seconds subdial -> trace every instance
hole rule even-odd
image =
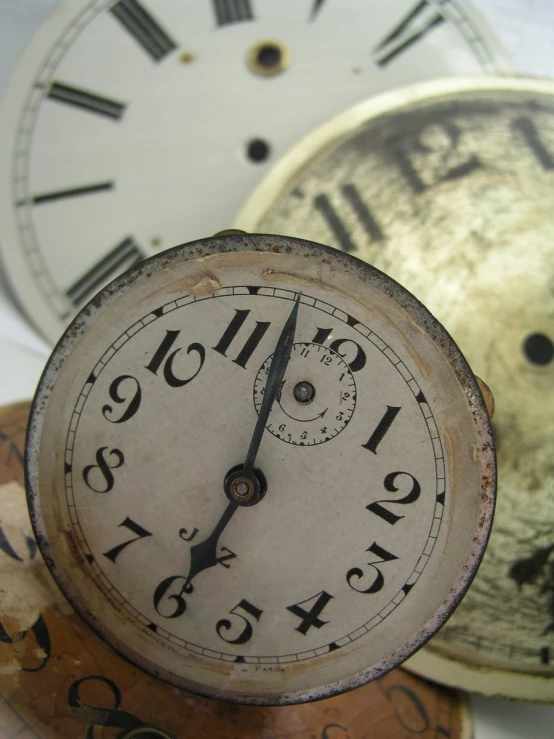
[[[269,416],[267,428],[274,436],[290,444],[307,446],[321,444],[334,438],[347,426],[353,415],[356,404],[356,384],[350,367],[338,353],[321,343],[299,342],[293,344],[286,376]],[[262,403],[266,378],[271,362],[272,354],[264,362],[257,373],[254,385],[254,404],[258,413]]]

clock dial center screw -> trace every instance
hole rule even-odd
[[[224,490],[228,499],[243,506],[251,506],[256,504],[262,500],[267,490],[267,484],[265,476],[262,471],[256,468],[249,474],[244,471],[243,465],[235,465],[227,474],[224,481]]]
[[[316,392],[314,386],[310,382],[306,381],[301,381],[296,384],[293,391],[294,397],[298,403],[304,404],[308,404],[312,402],[315,397]]]

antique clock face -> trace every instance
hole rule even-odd
[[[496,464],[488,416],[474,377],[446,332],[408,292],[369,265],[326,247],[289,238],[234,234],[194,242],[149,260],[105,289],[76,317],[52,355],[34,400],[27,447],[28,493],[37,542],[62,591],[90,625],[114,647],[145,670],[195,692],[239,702],[288,703],[320,698],[361,685],[397,665],[431,636],[452,611],[470,581],[485,546],[492,517]]]
[[[494,423],[499,456],[500,490],[492,537],[480,572],[459,609],[430,644],[410,664],[427,675],[469,689],[532,700],[554,701],[554,469],[552,463],[554,388],[554,218],[554,84],[537,80],[481,78],[418,86],[370,101],[318,130],[282,160],[245,207],[238,225],[269,232],[288,233],[323,241],[365,259],[409,288],[444,322],[477,373],[487,379],[496,400]]]
[[[92,297],[99,288],[138,260],[180,243],[226,227],[269,163],[311,128],[370,93],[412,81],[441,75],[504,70],[504,60],[479,13],[465,0],[432,3],[397,0],[380,3],[362,0],[243,0],[202,0],[194,3],[154,0],[70,0],[59,5],[34,37],[16,69],[3,104],[0,150],[0,242],[9,276],[32,320],[52,341],[57,339],[70,317]]]

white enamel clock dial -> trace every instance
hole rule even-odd
[[[54,341],[70,318],[105,283],[142,258],[189,239],[226,227],[269,163],[315,125],[371,93],[406,82],[443,75],[505,69],[503,58],[480,14],[465,0],[443,0],[439,2],[342,0],[204,0],[193,2],[148,0],[68,0],[57,7],[32,40],[15,71],[2,106],[0,152],[0,242],[9,276],[33,322]]]
[[[111,284],[72,323],[51,357],[33,404],[27,450],[28,494],[37,542],[60,587],[77,610],[107,641],[141,667],[181,687],[220,698],[253,703],[287,703],[318,698],[358,686],[392,668],[420,646],[448,617],[471,580],[486,544],[494,506],[495,463],[490,422],[474,377],[446,332],[408,292],[365,263],[316,244],[283,237],[232,235],[208,239],[167,251]],[[256,406],[263,392],[272,400],[271,382],[259,383],[272,354],[269,379],[282,355],[280,333],[293,343],[284,376],[273,385],[277,396],[268,417]],[[258,417],[263,431],[257,453],[250,457]]]
[[[488,381],[495,398],[494,424],[499,454],[499,497],[491,540],[480,571],[459,609],[435,638],[410,662],[419,672],[452,685],[489,694],[554,703],[554,469],[551,456],[554,439],[554,82],[523,78],[484,78],[426,83],[369,100],[318,129],[280,162],[247,204],[237,223],[240,227],[272,233],[290,233],[325,242],[364,258],[409,288],[440,318],[463,350],[477,373]]]

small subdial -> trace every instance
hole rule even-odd
[[[276,437],[290,444],[307,446],[321,444],[334,438],[346,427],[353,415],[356,404],[356,384],[350,367],[340,355],[328,347],[316,343],[302,342],[293,344],[284,380],[272,408],[266,428]],[[256,410],[260,410],[272,355],[270,355],[258,370],[254,385],[254,403]]]

